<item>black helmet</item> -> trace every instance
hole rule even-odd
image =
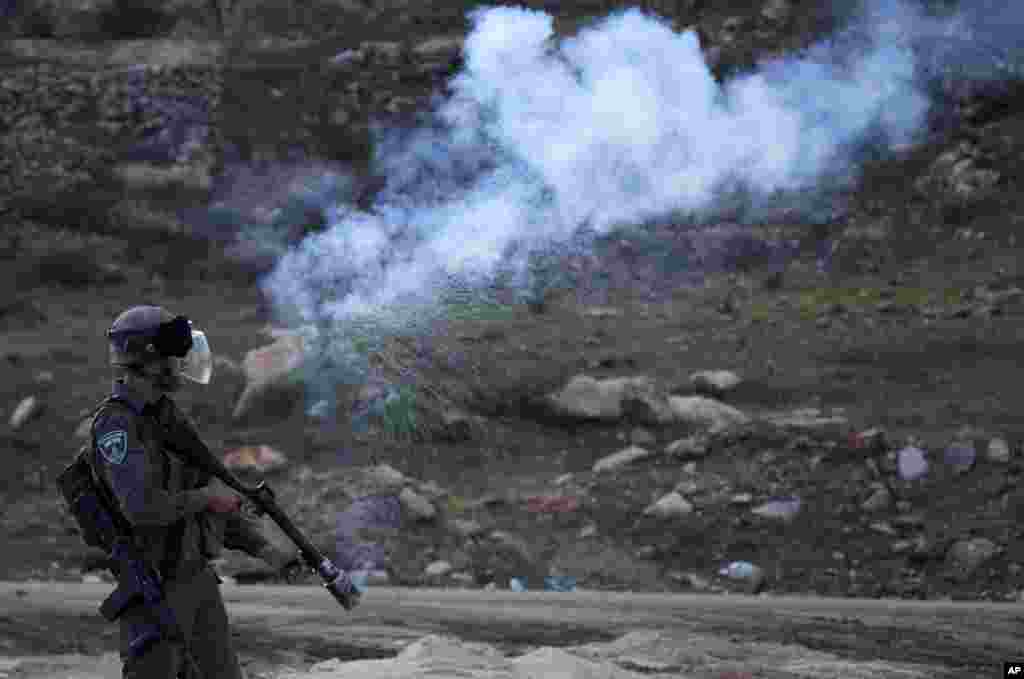
[[[131,369],[144,375],[153,376],[149,371],[150,366],[156,366],[165,372],[207,385],[212,374],[212,357],[204,332],[192,329],[192,323],[185,316],[173,316],[162,307],[152,306],[135,306],[118,316],[108,332],[110,363],[113,367]]]

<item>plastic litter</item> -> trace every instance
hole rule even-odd
[[[549,576],[544,579],[545,586],[545,590],[559,592],[573,592],[576,588],[576,582],[575,578],[568,576]]]
[[[791,496],[772,500],[761,505],[753,510],[753,513],[766,518],[777,519],[785,521],[791,520],[798,514],[801,507],[801,501],[799,497]]]
[[[898,470],[900,478],[906,481],[911,481],[916,480],[924,476],[928,471],[928,463],[922,450],[913,446],[908,446],[899,451],[898,456]]]
[[[974,465],[977,456],[975,447],[972,443],[959,442],[955,442],[946,448],[944,455],[945,462],[959,471],[964,471],[969,469]]]
[[[750,562],[742,561],[732,562],[719,570],[719,575],[734,580],[749,580],[760,573],[760,568]]]
[[[566,513],[574,511],[580,506],[577,498],[568,496],[532,496],[527,499],[527,511],[534,513]]]
[[[517,592],[525,592],[527,588],[525,580],[518,578],[512,578],[509,582],[509,587],[512,591]]]

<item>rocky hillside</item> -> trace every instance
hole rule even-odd
[[[1019,482],[1024,464],[1017,382],[1022,282],[1019,231],[1024,100],[1017,80],[981,86],[953,77],[935,83],[945,103],[922,144],[863,162],[856,186],[843,188],[833,218],[815,224],[780,214],[753,227],[734,214],[709,227],[713,236],[685,245],[693,224],[657,224],[641,238],[606,242],[591,260],[558,262],[581,277],[604,276],[611,290],[598,304],[560,288],[533,302],[454,310],[433,337],[397,338],[371,352],[375,372],[366,383],[337,385],[338,406],[325,413],[319,396],[302,388],[316,367],[259,368],[268,325],[279,322],[257,284],[282,250],[254,249],[238,238],[242,225],[264,224],[282,249],[323,226],[318,210],[266,214],[292,196],[267,167],[354,167],[360,197],[372,196],[383,180],[369,172],[375,125],[410,126],[461,65],[465,25],[459,8],[424,5],[380,17],[382,9],[348,8],[361,22],[314,35],[291,31],[226,42],[198,20],[190,31],[110,42],[76,43],[24,28],[7,46],[0,78],[0,255],[7,288],[19,294],[0,308],[4,381],[0,397],[11,417],[0,438],[11,462],[1,491],[8,503],[2,531],[30,557],[2,564],[6,577],[82,577],[97,561],[82,551],[46,481],[64,461],[88,408],[106,389],[102,332],[119,310],[146,297],[203,320],[219,355],[216,384],[183,399],[213,446],[235,453],[238,465],[262,468],[297,521],[350,567],[368,560],[392,582],[477,587],[556,587],[696,589],[1018,600],[1024,585]],[[670,10],[678,26],[695,25],[718,77],[725,79],[765,56],[803,47],[841,18],[812,8],[819,3],[690,3]],[[669,239],[702,263],[665,292],[645,277],[645,258],[670,252]],[[240,579],[265,577],[258,565],[233,554],[221,568]],[[606,7],[557,10],[563,32]],[[254,200],[219,205],[226,187],[250,184]],[[289,354],[287,333],[276,328],[278,353]]]

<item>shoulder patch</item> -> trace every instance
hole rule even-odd
[[[122,464],[126,458],[128,449],[127,442],[127,432],[119,429],[107,433],[97,440],[97,446],[99,451],[105,460],[112,464]]]

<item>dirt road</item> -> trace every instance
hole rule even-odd
[[[488,641],[510,652],[543,645],[562,646],[607,641],[635,630],[656,630],[673,638],[676,656],[659,660],[681,668],[683,651],[692,670],[699,655],[722,657],[723,651],[741,663],[747,661],[759,669],[749,676],[812,676],[783,670],[800,654],[815,658],[832,657],[835,676],[884,677],[901,675],[896,668],[915,667],[922,673],[905,676],[994,677],[1003,661],[1024,655],[1024,605],[964,602],[645,594],[590,592],[565,593],[376,588],[368,593],[359,609],[347,614],[319,587],[223,586],[223,592],[233,618],[242,655],[287,661],[278,651],[302,649],[312,658],[342,657],[346,659],[388,657],[409,642],[430,633],[443,633],[474,641]],[[109,584],[13,583],[0,583],[0,601],[8,656],[33,654],[24,637],[27,628],[58,635],[101,635],[106,628],[95,614],[97,604],[109,593]],[[90,676],[107,676],[117,668],[108,656]],[[110,638],[97,646],[95,655],[114,648]],[[6,677],[43,676],[29,673],[7,673]],[[772,673],[768,657],[780,658]],[[839,675],[839,666],[858,670]],[[721,676],[696,673],[677,676]]]

